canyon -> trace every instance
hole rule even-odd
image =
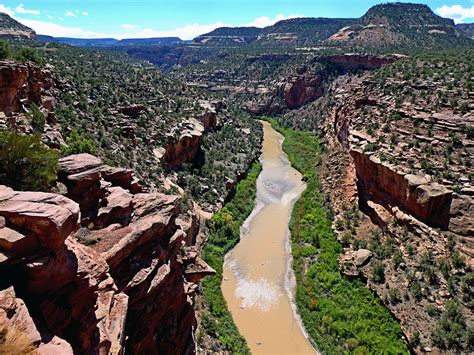
[[[472,158],[474,154],[473,47],[468,28],[436,15],[425,5],[393,3],[375,6],[359,19],[293,18],[261,29],[253,27],[221,28],[187,42],[174,38],[113,41],[109,39],[92,41],[40,36],[3,13],[0,18],[2,54],[0,68],[0,352],[49,353],[247,353],[252,352],[321,353],[444,353],[473,351],[474,192]]]
[[[255,353],[313,353],[314,351],[302,327],[301,320],[294,314],[296,306],[294,302],[295,282],[291,267],[290,243],[287,222],[290,218],[292,206],[304,188],[301,175],[295,169],[291,168],[281,149],[282,136],[272,128],[268,122],[264,122],[264,136],[261,160],[263,166],[257,182],[257,202],[254,210],[244,224],[240,243],[226,255],[224,267],[222,289],[229,308],[241,333],[245,337],[250,348]]]

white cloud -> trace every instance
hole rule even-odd
[[[100,38],[109,37],[108,34],[99,33],[92,31],[88,31],[81,28],[73,27],[69,27],[42,21],[32,20],[20,18],[17,18],[18,21],[27,26],[35,30],[38,34],[49,35],[57,37],[64,37],[87,38]]]
[[[94,38],[114,38],[118,39],[129,38],[173,37],[178,37],[184,40],[192,39],[202,34],[210,32],[219,27],[230,26],[236,26],[222,22],[218,22],[211,24],[202,24],[196,23],[169,30],[157,30],[150,28],[145,28],[141,29],[139,25],[127,24],[120,25],[125,33],[102,33],[91,31],[78,27],[70,27],[48,22],[16,18],[23,24],[34,29],[39,34],[49,35],[57,37]],[[251,22],[242,26],[250,26],[263,27],[271,25],[278,21],[291,18],[302,17],[297,15],[293,15],[285,16],[280,14],[272,18],[263,16],[255,19]],[[71,11],[66,11],[65,16],[71,17],[75,17],[75,13]],[[63,18],[57,17],[58,20],[63,21]]]
[[[302,15],[292,15],[286,16],[282,14],[277,14],[274,18],[270,18],[266,16],[259,17],[255,19],[251,22],[245,25],[246,26],[260,27],[261,28],[274,25],[277,22],[283,20],[294,18],[303,17]]]
[[[13,9],[2,4],[0,4],[0,12],[2,12],[8,14],[9,16],[13,16],[15,13]]]
[[[435,10],[435,12],[444,17],[453,19],[456,23],[461,23],[466,19],[470,18],[474,18],[474,5],[470,8],[465,8],[460,5],[454,5],[450,6],[444,5],[443,6]]]
[[[139,26],[131,24],[122,24],[121,27],[122,28],[125,30],[127,30],[127,31],[135,29],[139,27]]]
[[[54,17],[48,14],[45,16],[50,19],[54,19]]]
[[[212,31],[216,28],[226,26],[226,24],[222,22],[217,22],[217,23],[205,25],[195,23],[171,30],[163,31],[159,31],[152,29],[148,28],[135,32],[123,34],[120,34],[115,37],[120,39],[125,38],[140,38],[163,37],[178,37],[185,40],[192,39],[198,35]]]
[[[40,11],[38,10],[30,10],[25,8],[24,5],[25,4],[20,4],[15,8],[15,12],[19,14],[26,14],[39,15],[40,13]]]
[[[90,14],[88,12],[84,11],[82,13],[83,16],[87,16]]]

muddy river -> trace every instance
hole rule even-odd
[[[257,205],[242,227],[240,243],[226,256],[222,289],[233,317],[241,333],[246,339],[253,353],[292,354],[315,354],[314,350],[307,338],[296,313],[296,306],[292,303],[294,288],[294,276],[291,269],[291,254],[288,225],[293,205],[305,188],[301,174],[291,167],[281,148],[283,136],[273,129],[267,122],[263,122],[264,130],[264,137],[261,160],[263,169],[257,181]]]

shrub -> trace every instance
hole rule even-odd
[[[436,328],[432,333],[432,339],[434,344],[442,349],[450,349],[454,348],[459,350],[468,349],[471,344],[464,344],[465,339],[469,338],[469,330],[466,326],[466,322],[462,312],[460,304],[457,300],[451,300],[446,303],[446,309],[442,314]]]
[[[37,105],[33,103],[31,106],[31,110],[29,114],[28,115],[31,121],[32,126],[35,132],[43,132],[46,122],[46,118],[43,112],[41,111]]]
[[[26,62],[30,61],[36,64],[41,65],[44,63],[43,58],[39,55],[38,51],[33,48],[29,47],[22,47],[17,53],[16,51],[15,57],[16,59],[22,62]]]
[[[58,156],[56,151],[50,149],[41,143],[41,137],[39,133],[32,136],[25,136],[12,132],[0,132],[0,183],[11,187],[17,190],[47,190],[56,179],[56,175],[58,162]]]
[[[0,60],[5,59],[6,59],[11,56],[11,49],[9,44],[5,41],[0,41]]]
[[[372,280],[377,283],[382,283],[384,280],[384,273],[385,271],[383,263],[381,261],[377,261],[374,265],[373,269],[372,270]]]
[[[63,156],[74,154],[87,153],[94,155],[97,153],[97,149],[96,145],[94,141],[86,137],[81,135],[77,130],[73,130],[67,140],[67,146],[63,147],[61,152]]]
[[[417,282],[413,282],[410,287],[410,290],[412,294],[415,298],[417,301],[421,300],[422,296],[422,292],[420,284]]]

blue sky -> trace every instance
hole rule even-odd
[[[34,29],[40,34],[87,38],[111,37],[124,38],[178,36],[184,39],[189,39],[218,27],[251,25],[259,27],[268,26],[281,19],[304,16],[311,17],[358,17],[364,14],[369,7],[386,0],[373,1],[369,0],[230,0],[141,0],[137,1],[127,0],[25,0],[15,1],[0,0],[0,12],[7,12],[21,22]],[[474,23],[474,0],[438,0],[416,1],[411,2],[427,3],[435,12],[443,16],[452,18],[457,22]]]

